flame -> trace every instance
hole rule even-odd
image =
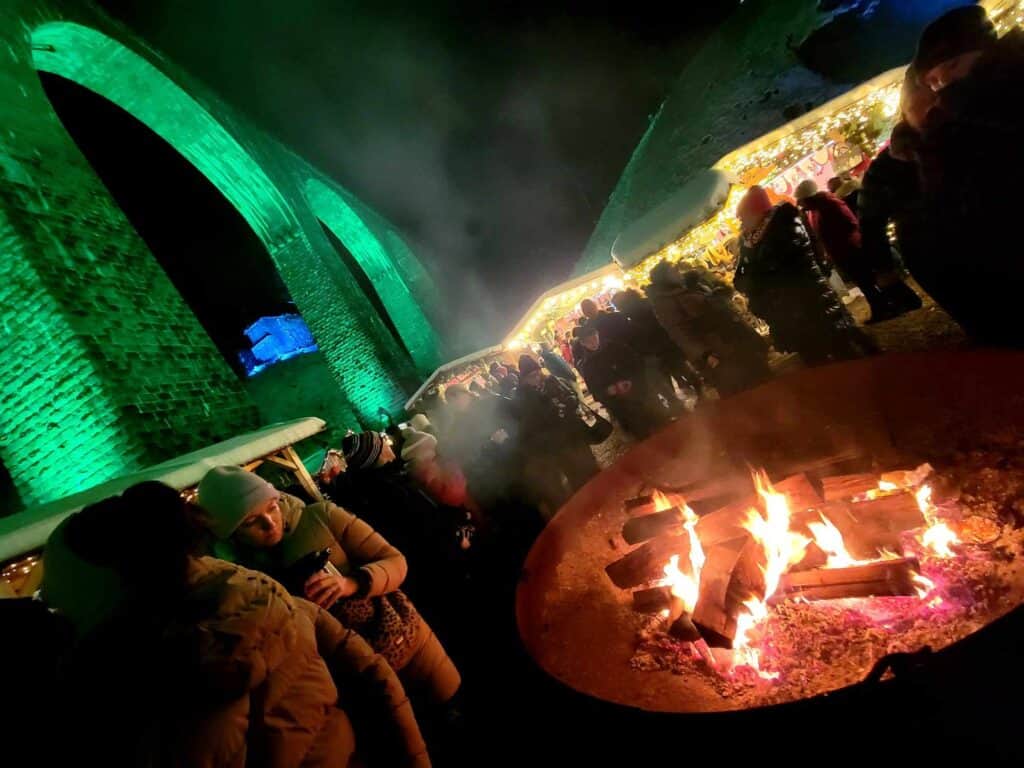
[[[693,613],[699,597],[700,578],[706,557],[695,527],[699,518],[683,500],[679,500],[684,518],[683,526],[689,536],[689,558],[690,574],[683,572],[679,567],[679,555],[673,555],[663,569],[667,581],[671,588],[671,593],[682,601],[685,613]],[[657,496],[660,492],[656,492],[656,505],[658,504]]]
[[[771,597],[777,589],[781,577],[789,567],[803,559],[810,539],[790,530],[791,515],[788,501],[784,495],[776,492],[765,473],[762,471],[754,474],[755,488],[763,500],[766,512],[764,516],[755,508],[748,509],[747,518],[743,526],[763,548],[767,564],[762,568],[765,579],[765,600]]]
[[[845,542],[841,533],[828,518],[821,514],[820,518],[821,522],[814,522],[808,523],[808,527],[812,532],[815,542],[820,549],[829,556],[825,568],[841,568],[856,565],[862,562],[853,558],[846,549]]]
[[[752,507],[748,512],[744,526],[763,549],[766,563],[762,568],[766,588],[762,597],[752,597],[744,602],[745,611],[737,617],[737,628],[733,644],[735,666],[750,666],[762,679],[774,679],[779,675],[760,670],[760,651],[752,646],[751,632],[768,617],[768,600],[777,590],[781,577],[789,567],[803,559],[810,539],[790,530],[791,514],[787,498],[775,490],[766,474],[762,471],[754,473],[753,478],[755,487],[764,504],[765,514]]]
[[[673,499],[660,490],[657,489],[653,492],[652,497],[655,507],[655,512],[665,511],[677,505]]]
[[[937,515],[937,510],[932,501],[932,488],[926,484],[921,486],[915,493],[915,498],[928,526],[918,537],[918,541],[940,558],[947,558],[954,557],[956,553],[951,549],[951,545],[960,544],[961,541],[955,532],[942,520]]]
[[[930,579],[922,574],[914,572],[911,577],[919,598],[923,599],[931,592],[935,589],[935,583]]]
[[[679,555],[672,555],[668,564],[664,566],[663,571],[671,588],[672,595],[680,599],[685,613],[692,613],[696,605],[699,595],[699,580],[692,577],[679,569]]]
[[[878,484],[878,490],[885,492],[891,492],[899,490],[899,486],[892,482],[885,480],[880,480]]]

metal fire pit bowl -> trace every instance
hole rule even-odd
[[[690,677],[665,672],[633,671],[629,663],[636,646],[635,622],[623,621],[623,593],[610,584],[603,567],[625,553],[621,543],[614,545],[611,534],[624,518],[622,502],[649,486],[681,490],[691,503],[749,484],[749,466],[764,467],[775,477],[830,465],[830,473],[843,472],[842,461],[863,464],[866,456],[879,469],[904,467],[942,452],[943,448],[969,444],[1011,426],[1024,432],[1024,352],[974,350],[885,356],[798,372],[727,400],[709,403],[636,446],[577,493],[545,528],[529,553],[516,599],[519,633],[529,654],[547,674],[585,696],[652,713],[706,713],[733,710],[728,701]],[[981,631],[933,656],[959,659]],[[1019,609],[1005,619],[1020,630]]]

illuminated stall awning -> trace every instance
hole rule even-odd
[[[628,269],[677,240],[715,214],[725,203],[729,193],[731,180],[728,174],[720,170],[712,169],[703,171],[694,176],[675,193],[629,226],[620,234],[612,246],[611,257],[622,269]]]

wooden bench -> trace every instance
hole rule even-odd
[[[86,506],[123,491],[132,485],[149,480],[159,481],[184,492],[194,488],[210,468],[223,465],[239,465],[251,472],[266,461],[293,472],[303,488],[315,498],[320,498],[319,489],[295,450],[293,445],[323,431],[327,425],[322,419],[310,417],[268,426],[112,480],[64,498],[0,519],[0,597],[28,595],[37,589],[41,579],[42,561],[39,554],[48,537],[62,520]]]

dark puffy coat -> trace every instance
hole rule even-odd
[[[863,354],[872,347],[858,329],[817,265],[811,240],[798,210],[792,204],[782,203],[773,209],[755,233],[744,237],[734,283],[735,287],[748,297],[750,310],[769,324],[776,345],[786,350],[796,352],[808,363],[817,363],[832,359],[849,359]]]
[[[602,340],[597,350],[586,349],[579,368],[592,396],[607,407],[627,431],[638,437],[645,437],[667,419],[668,413],[661,405],[652,387],[644,360],[634,349],[623,343]],[[610,394],[608,388],[624,380],[632,386],[627,394]]]
[[[601,338],[610,341],[616,341],[629,344],[635,333],[629,318],[620,312],[606,310],[598,313],[596,317],[588,322],[596,327]]]
[[[767,361],[769,345],[743,318],[731,301],[733,290],[723,283],[713,284],[704,281],[686,280],[676,272],[665,272],[646,288],[656,317],[671,339],[687,358],[699,367],[701,374],[724,396],[758,385],[771,376]],[[719,360],[717,367],[711,368],[706,364],[710,354]]]
[[[889,222],[893,222],[900,254],[908,267],[928,258],[929,245],[919,173],[914,163],[897,159],[887,146],[871,163],[865,174],[860,194],[860,221],[864,258],[879,273],[891,271],[894,265],[887,229]]]
[[[518,421],[518,434],[523,445],[523,450],[531,453],[556,454],[566,448],[584,444],[584,425],[577,412],[578,401],[574,393],[553,377],[546,377],[540,390],[527,386],[520,387],[514,400]]]
[[[1019,185],[1024,173],[1024,114],[1019,101],[1024,89],[1024,30],[1012,30],[983,54],[967,77],[942,90],[924,128],[919,158],[924,185],[926,216],[935,233],[933,249],[927,262],[910,266],[916,279],[977,341],[1020,346],[1024,338],[1020,330],[1019,303],[1024,287],[1024,263],[1020,258],[1016,235],[1009,229],[1019,221]]]

